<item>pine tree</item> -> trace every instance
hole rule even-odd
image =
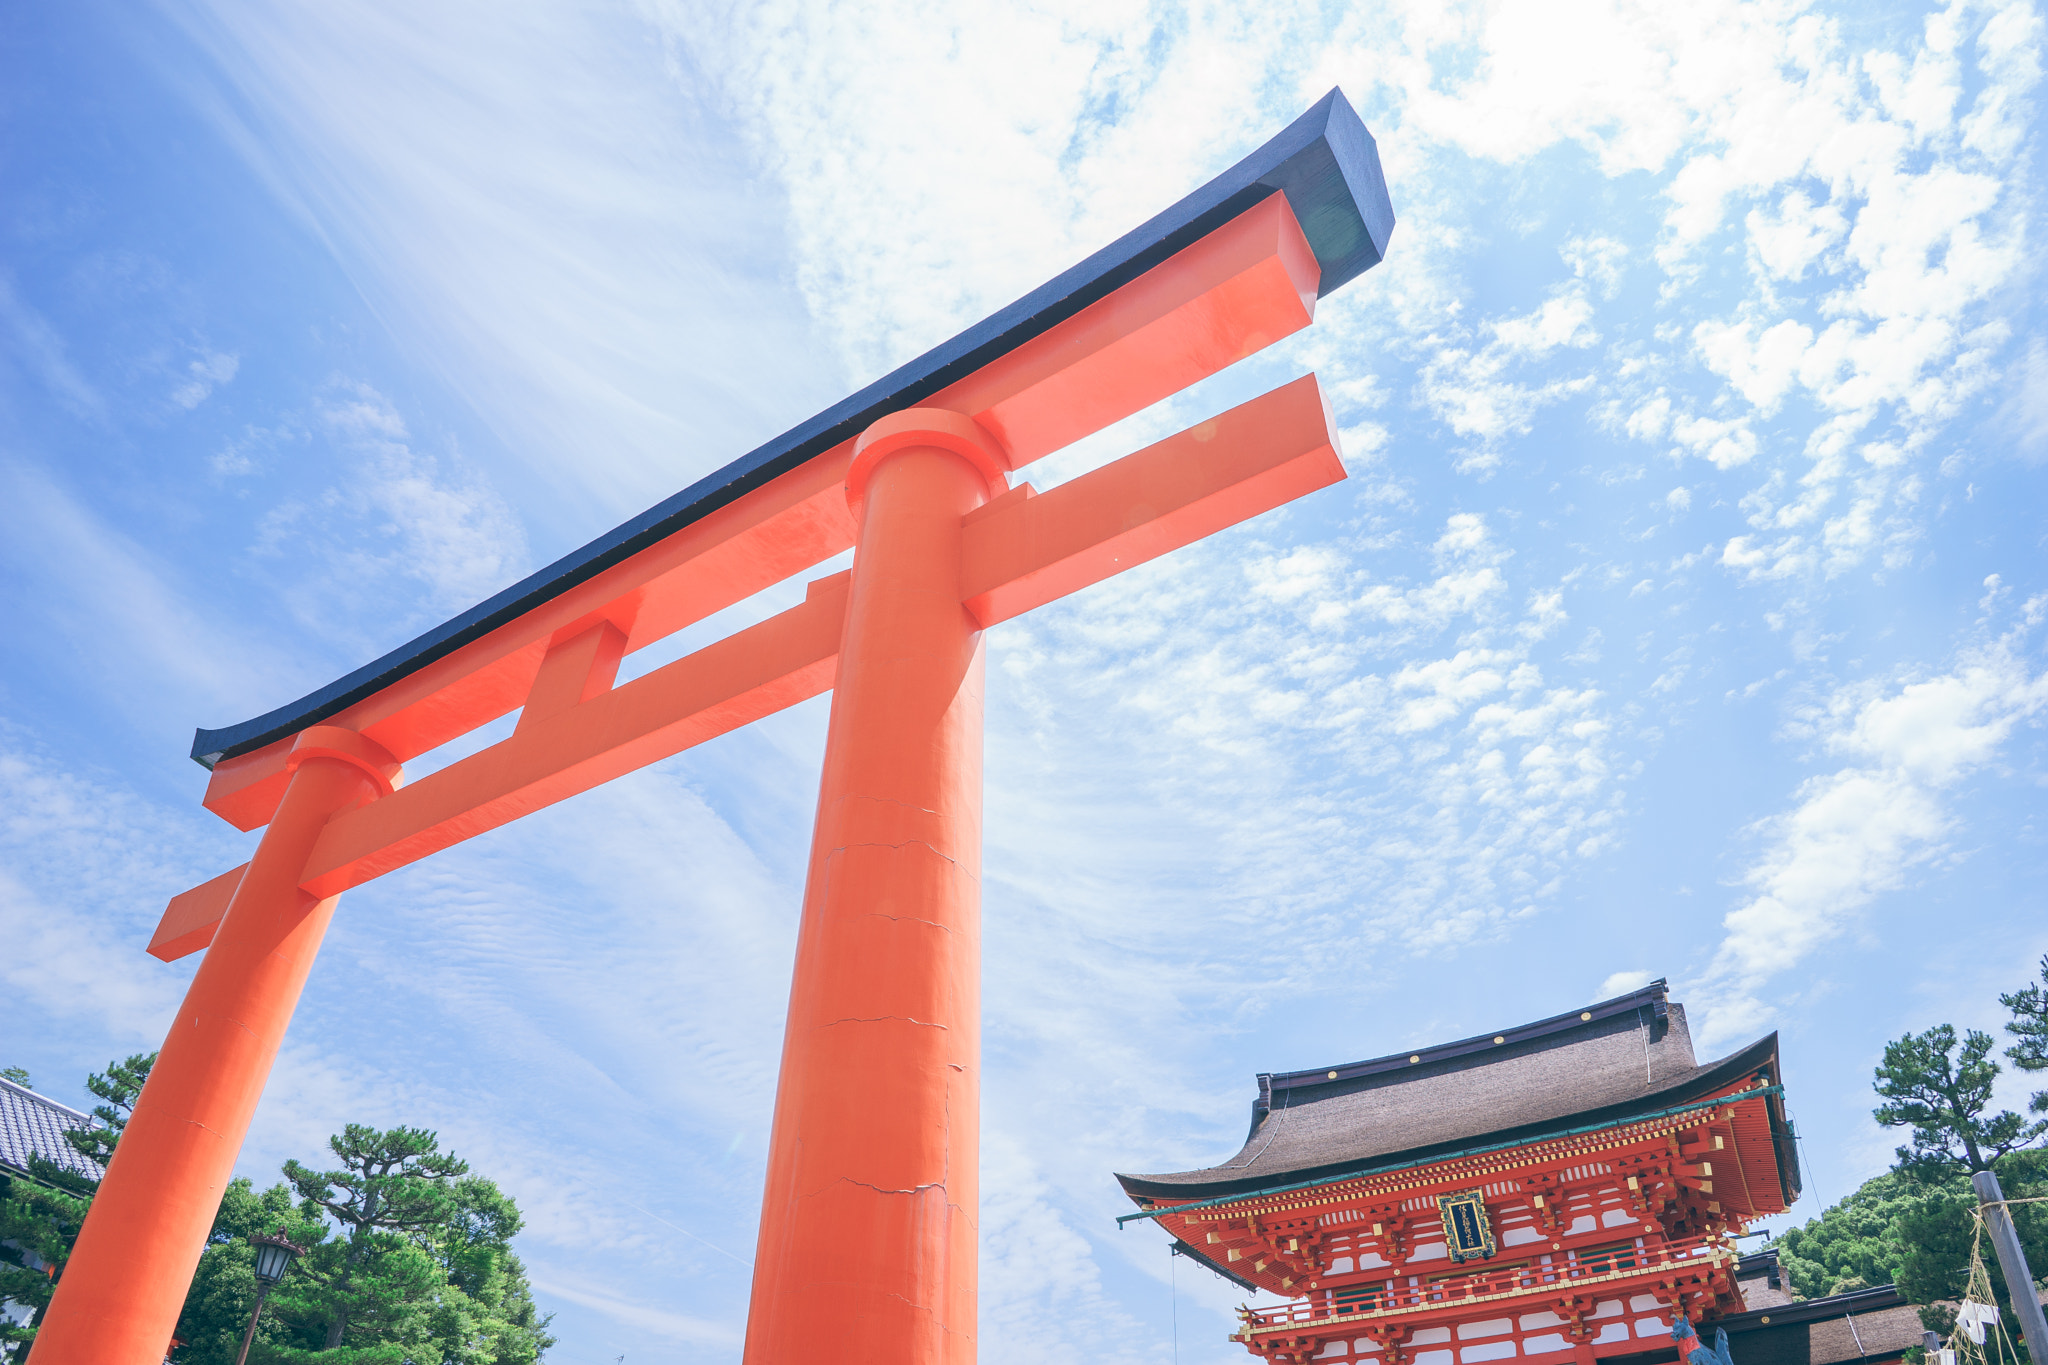
[[[97,1182],[37,1155],[28,1157],[29,1175],[0,1174],[0,1299],[32,1310],[25,1325],[0,1315],[0,1349],[10,1361],[22,1361],[55,1291],[54,1273],[68,1257]]]
[[[225,1194],[176,1327],[178,1365],[232,1365],[257,1297],[250,1237],[279,1230],[310,1250],[269,1300],[250,1354],[250,1365],[534,1365],[554,1342],[510,1241],[523,1224],[515,1202],[454,1155],[441,1153],[434,1133],[402,1128],[384,1132],[352,1124],[329,1143],[343,1169],[321,1172],[287,1161],[283,1182],[259,1193],[248,1179],[233,1180]],[[25,1327],[0,1318],[0,1359],[23,1360],[62,1267],[74,1243],[99,1181],[33,1156],[29,1176],[0,1177],[0,1243],[0,1297],[35,1310]],[[66,1135],[72,1147],[102,1167],[113,1156],[155,1056],[130,1057],[87,1079],[87,1088],[100,1099],[92,1128]]]
[[[1953,1305],[1966,1287],[1976,1199],[1966,1180],[1973,1172],[1994,1171],[2010,1200],[2042,1194],[2041,1182],[2048,1169],[2048,1153],[2028,1147],[2048,1129],[2048,1120],[2032,1122],[2011,1110],[1988,1114],[2000,1065],[1990,1057],[1995,1039],[1979,1030],[1959,1034],[1948,1024],[1890,1042],[1875,1073],[1874,1089],[1884,1101],[1873,1112],[1880,1125],[1911,1128],[1912,1144],[1898,1148],[1894,1173],[1920,1185],[1925,1193],[1902,1208],[1893,1220],[1892,1237],[1901,1250],[1894,1278],[1902,1296],[1920,1305],[1924,1325],[1945,1335],[1953,1326]],[[2048,1250],[2048,1218],[2038,1213],[2040,1205],[2014,1205],[2013,1218],[2031,1264]],[[1994,1275],[1994,1287],[2010,1333],[2016,1330],[2001,1278]],[[2021,1022],[2030,989],[2002,998]],[[2014,1029],[2025,1047],[2028,1036],[2023,1029]]]
[[[2005,1055],[2024,1071],[2037,1072],[2048,1069],[2048,954],[2041,959],[2041,982],[2029,984],[2017,992],[1999,996],[2002,1002],[2014,1016],[2004,1027],[2020,1041],[2006,1050]],[[2048,1089],[2034,1093],[2029,1104],[2032,1112],[2048,1114]]]
[[[132,1055],[123,1061],[110,1063],[107,1072],[90,1074],[85,1083],[88,1090],[103,1101],[91,1111],[100,1122],[99,1126],[67,1131],[64,1139],[76,1150],[104,1170],[132,1114],[134,1106],[159,1054],[153,1053]]]
[[[1885,1102],[1872,1112],[1880,1125],[1912,1128],[1912,1146],[1897,1148],[1898,1167],[1929,1178],[1958,1171],[1966,1173],[1990,1170],[1994,1162],[2048,1132],[2048,1120],[2029,1124],[2023,1116],[2007,1110],[1984,1118],[2000,1068],[1989,1056],[1995,1042],[1989,1034],[1970,1029],[1960,1041],[1952,1025],[1943,1024],[1920,1034],[1910,1034],[1887,1045],[1882,1063],[1875,1070],[1875,1091]]]
[[[11,1348],[9,1358],[22,1361],[55,1291],[55,1275],[69,1256],[100,1181],[58,1165],[39,1155],[30,1156],[28,1176],[0,1176],[0,1244],[0,1269],[0,1301],[10,1300],[33,1310],[25,1326],[0,1318],[0,1348]],[[157,1055],[149,1052],[111,1063],[106,1072],[89,1075],[86,1087],[104,1102],[92,1111],[99,1125],[65,1132],[65,1141],[102,1171],[110,1160]],[[7,1078],[28,1089],[26,1072],[11,1067]]]
[[[522,1224],[515,1203],[487,1179],[469,1175],[467,1163],[439,1149],[436,1133],[403,1127],[385,1131],[352,1124],[329,1142],[341,1169],[316,1171],[291,1160],[284,1169],[304,1217],[333,1219],[338,1235],[327,1239],[324,1228],[299,1240],[312,1248],[272,1298],[279,1324],[273,1347],[250,1360],[344,1365],[410,1359],[465,1365],[532,1365],[553,1342],[520,1263],[508,1245]]]

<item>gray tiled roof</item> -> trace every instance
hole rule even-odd
[[[1478,1142],[1679,1104],[1746,1072],[1777,1069],[1775,1034],[1705,1067],[1696,1062],[1683,1007],[1667,1000],[1663,981],[1650,987],[1546,1020],[1422,1049],[1316,1070],[1261,1076],[1251,1130],[1240,1152],[1213,1167],[1182,1172],[1117,1177],[1132,1196],[1183,1198],[1236,1193],[1282,1181],[1317,1178],[1377,1162],[1429,1155]]]
[[[103,1175],[102,1169],[74,1149],[62,1136],[66,1131],[95,1126],[92,1117],[0,1077],[0,1166],[26,1173],[30,1155],[38,1155],[86,1178],[97,1180]]]

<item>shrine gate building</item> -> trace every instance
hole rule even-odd
[[[1120,1221],[1157,1220],[1191,1254],[1244,1286],[1288,1299],[1278,1307],[1244,1309],[1237,1339],[1265,1361],[1374,1365],[1471,1365],[1512,1359],[1537,1365],[1656,1364],[1677,1359],[1669,1328],[1676,1312],[1699,1324],[1746,1313],[1734,1240],[1754,1220],[1786,1210],[1800,1191],[1793,1135],[1785,1116],[1775,1033],[1705,1065],[1696,1059],[1684,1012],[1663,983],[1555,1017],[1437,1046],[1317,1070],[1259,1076],[1249,1134],[1238,1154],[1207,1170],[1117,1177],[1141,1211]]]

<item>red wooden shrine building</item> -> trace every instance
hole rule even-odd
[[[1262,1076],[1243,1150],[1208,1170],[1117,1177],[1143,1211],[1123,1219],[1156,1219],[1191,1253],[1245,1286],[1289,1300],[1276,1308],[1244,1310],[1237,1340],[1266,1361],[1375,1365],[1471,1365],[1511,1359],[1539,1365],[1656,1364],[1677,1359],[1670,1331],[1674,1311],[1697,1323],[1746,1313],[1734,1240],[1755,1219],[1784,1211],[1799,1194],[1798,1164],[1784,1111],[1775,1033],[1705,1065],[1696,1060],[1684,1013],[1659,983],[1555,1018],[1411,1052],[1312,1071]]]

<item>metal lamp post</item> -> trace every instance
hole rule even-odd
[[[258,1296],[235,1365],[246,1365],[246,1360],[267,1294],[283,1280],[294,1260],[307,1250],[290,1241],[281,1226],[273,1236],[253,1236],[249,1240],[255,1254],[254,1271],[258,1284]]]

